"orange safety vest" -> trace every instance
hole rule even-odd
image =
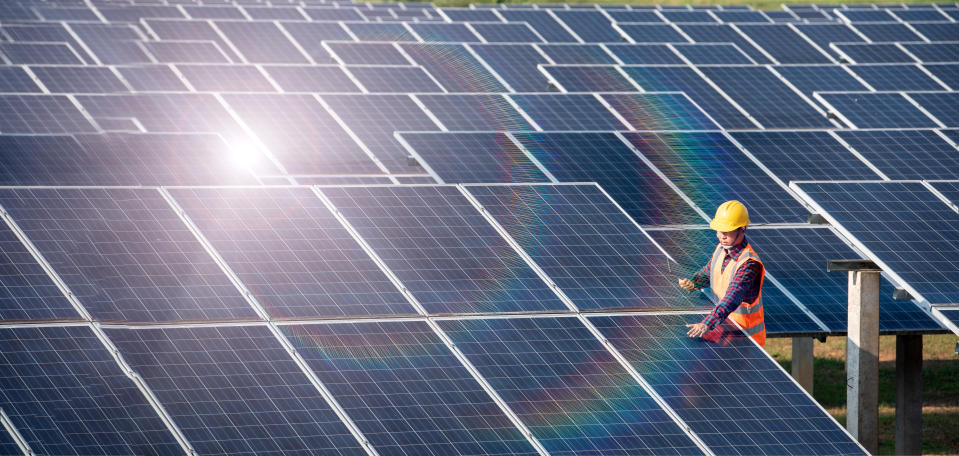
[[[762,265],[761,261],[751,246],[747,243],[737,260],[731,260],[724,270],[723,265],[725,251],[721,244],[717,245],[711,260],[710,281],[711,288],[718,298],[722,299],[725,295],[732,277],[737,270],[748,260],[753,260]],[[762,287],[765,271],[763,266],[759,284],[759,291],[754,302],[742,302],[729,316],[743,329],[745,333],[753,338],[760,346],[764,346],[766,335],[762,302]]]

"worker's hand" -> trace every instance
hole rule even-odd
[[[678,282],[679,286],[688,292],[692,292],[695,290],[695,286],[693,282],[690,280],[686,278],[678,278]]]
[[[694,324],[690,324],[684,325],[688,328],[690,328],[687,334],[690,337],[696,338],[697,337],[701,337],[707,332],[708,328],[706,324],[702,323],[698,323]]]

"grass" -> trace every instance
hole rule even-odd
[[[659,1],[641,0],[538,0],[517,2],[497,0],[435,0],[434,5],[441,7],[465,7],[472,3],[541,3],[600,4],[623,4],[646,5],[654,4],[667,5],[710,5],[714,4],[733,5],[750,5],[756,9],[771,10],[780,10],[783,2],[776,0],[724,0],[720,1],[712,0],[665,0]],[[827,4],[836,5],[841,3],[849,5],[866,3],[870,4],[882,2],[867,0],[802,0],[800,1],[789,1],[790,4]],[[929,0],[904,0],[889,3],[929,3]]]
[[[956,336],[950,335],[927,335],[923,337],[923,409],[922,424],[923,454],[959,454],[959,369],[959,357],[954,354]],[[814,397],[833,416],[841,423],[845,424],[845,337],[831,337],[824,343],[814,342]],[[879,393],[880,454],[894,454],[895,387],[895,336],[882,336],[880,340]],[[778,338],[767,340],[766,351],[788,371],[791,366],[791,338]]]

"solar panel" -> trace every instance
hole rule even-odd
[[[249,17],[255,20],[303,20],[308,18],[302,14],[295,7],[284,7],[272,6],[266,7],[246,6],[242,9]]]
[[[691,68],[683,67],[630,66],[622,68],[631,79],[646,91],[683,91],[699,106],[722,126],[726,128],[756,128],[756,125],[747,118]]]
[[[574,66],[568,65],[540,65],[563,89],[569,92],[627,92],[636,91],[636,86],[622,73],[615,66],[581,65]]]
[[[413,23],[408,25],[417,35],[427,42],[459,42],[464,43],[480,41],[478,37],[473,33],[463,23]]]
[[[285,92],[331,93],[332,92],[343,93],[360,92],[360,90],[340,66],[296,66],[278,65],[276,66],[263,66],[264,70],[269,74],[271,79]]]
[[[407,95],[323,95],[323,99],[333,111],[377,158],[392,172],[409,172],[410,168],[407,162],[407,153],[393,135],[394,131],[435,131],[439,128],[422,109]]]
[[[525,92],[536,92],[550,90],[549,82],[543,74],[537,69],[537,65],[550,63],[532,45],[488,45],[480,44],[470,46],[480,57],[516,91]]]
[[[715,17],[704,11],[675,11],[663,10],[662,14],[669,22],[692,23],[713,23],[717,22]]]
[[[855,32],[849,25],[845,24],[821,23],[815,23],[811,24],[795,24],[795,28],[806,38],[816,44],[819,48],[828,53],[834,58],[841,57],[829,45],[834,42],[841,43],[864,42],[863,37]]]
[[[508,91],[482,64],[479,60],[472,56],[463,45],[455,44],[403,44],[402,47],[411,58],[426,69],[434,78],[448,90],[454,92],[504,92]]]
[[[323,46],[323,41],[328,40],[352,40],[350,34],[342,27],[336,23],[281,22],[282,29],[288,33],[299,47],[309,55],[313,62],[320,63],[335,63],[327,51]]]
[[[226,92],[276,92],[276,89],[256,67],[251,65],[195,65],[178,65],[177,69],[196,90],[201,91]]]
[[[423,321],[387,322],[284,326],[281,330],[291,339],[306,361],[375,448],[384,454],[537,454],[532,446],[428,325]]]
[[[308,63],[307,59],[279,29],[275,24],[268,22],[236,22],[218,21],[215,25],[249,63]]]
[[[70,64],[79,65],[84,63],[68,43],[40,43],[0,42],[0,53],[8,61],[13,64]]]
[[[660,44],[610,44],[605,47],[616,56],[619,60],[625,64],[633,65],[635,64],[642,65],[675,64],[680,65],[686,63],[666,45]]]
[[[959,43],[954,42],[950,43],[927,43],[911,44],[907,43],[902,45],[908,52],[916,57],[920,62],[927,63],[951,63],[959,61]]]
[[[103,67],[69,66],[32,66],[31,70],[49,91],[53,93],[104,93],[127,92],[130,91],[123,83],[109,68]]]
[[[866,64],[867,63],[915,63],[915,59],[901,50],[900,48],[893,44],[871,43],[851,43],[849,44],[833,44],[834,48],[842,55],[847,56],[846,60],[852,63]]]
[[[541,43],[545,41],[530,27],[526,24],[522,23],[472,23],[470,27],[486,42],[494,43],[498,42],[507,43]]]
[[[121,453],[128,454],[174,454],[183,451],[146,399],[93,332],[86,326],[28,327],[0,329],[0,339],[4,347],[0,362],[0,405],[33,451],[44,454],[76,455]],[[9,454],[19,454],[19,448]]]
[[[15,42],[42,42],[67,43],[75,51],[78,56],[85,64],[89,64],[93,62],[91,57],[65,27],[63,23],[34,23],[25,24],[4,24],[0,29],[11,40]]]
[[[719,87],[748,111],[766,128],[828,128],[833,126],[826,117],[779,79],[770,71],[763,67],[753,66],[738,66],[736,67],[701,67],[702,72]]]
[[[444,88],[438,85],[437,81],[424,68],[407,66],[401,67],[371,66],[357,66],[346,69],[355,78],[364,89],[370,93],[393,93],[416,92],[444,92]]]
[[[871,41],[875,43],[890,42],[913,42],[924,41],[913,30],[906,25],[901,23],[857,23],[850,26],[862,33]]]
[[[954,147],[933,131],[927,130],[875,130],[873,131],[848,131],[838,132],[839,136],[857,151],[870,163],[891,179],[959,179],[959,158]]]
[[[91,21],[95,22],[100,20],[89,7],[54,7],[34,7],[36,12],[45,20],[52,21]]]
[[[619,42],[623,39],[616,30],[612,28],[610,20],[598,11],[563,11],[557,10],[553,12],[555,16],[564,23],[580,38],[586,42],[593,42],[597,43],[608,42]]]
[[[956,107],[959,100],[955,93],[927,93],[911,93],[907,96],[913,99],[924,109],[944,126],[949,127],[959,127],[959,108]]]
[[[228,19],[245,20],[243,12],[237,7],[233,6],[192,6],[186,5],[184,9],[192,19]]]
[[[82,132],[94,132],[95,128],[66,96],[56,95],[18,95],[0,94],[0,133],[7,134],[13,133],[52,134]]]
[[[42,92],[41,88],[35,83],[23,67],[9,66],[0,66],[0,93],[38,93]]]
[[[361,43],[343,42],[331,42],[326,44],[329,48],[343,63],[348,65],[361,64],[396,65],[409,65],[410,63],[397,48],[390,43],[373,43],[365,42]]]
[[[608,11],[609,15],[617,22],[646,23],[663,23],[664,21],[661,16],[652,11],[622,10],[617,10],[613,11]]]
[[[846,179],[873,180],[881,177],[866,164],[857,158],[847,147],[825,131],[756,131],[754,132],[731,132],[730,135],[752,155],[758,159],[766,169],[783,182],[798,180],[827,180],[840,176]]]
[[[484,21],[496,22],[501,20],[496,14],[491,11],[466,8],[440,8],[441,13],[453,21],[475,22]]]
[[[932,41],[956,41],[959,37],[959,27],[954,23],[948,23],[948,18],[943,17],[939,11],[916,11],[911,13],[939,15],[941,20],[947,23],[913,23],[911,24],[918,33]]]
[[[397,42],[413,42],[418,41],[415,36],[408,31],[402,24],[370,23],[353,22],[344,24],[350,32],[357,40],[362,41]]]
[[[529,429],[550,454],[623,454],[693,453],[699,451],[693,442],[639,384],[628,373],[577,318],[509,318],[503,319],[439,321],[439,325]]]
[[[228,56],[231,61],[240,62],[240,56],[228,45],[226,41],[208,21],[169,20],[145,19],[142,22],[150,34],[162,40],[195,41],[209,41],[216,42],[222,52]]]
[[[709,261],[717,245],[716,235],[714,231],[704,227],[700,229],[692,229],[652,230],[648,231],[651,237],[667,251],[678,262],[681,271],[689,271],[687,277],[691,278],[694,272],[701,270]],[[811,318],[809,314],[793,302],[784,291],[770,280],[765,280],[762,288],[765,328],[768,334],[786,335],[791,334],[815,334],[825,330]],[[757,246],[757,253],[763,258],[762,246]],[[708,289],[701,292],[709,295],[714,294]],[[765,270],[767,275],[776,275],[770,270]],[[751,233],[746,238],[751,242]]]
[[[564,306],[546,284],[519,256],[455,187],[394,186],[390,187],[362,187],[323,188],[323,192],[398,278],[427,311],[434,314],[566,310]]]
[[[713,13],[721,22],[730,23],[769,23],[770,19],[766,16],[765,12],[755,11],[716,11]]]
[[[746,24],[737,26],[740,30],[780,63],[797,64],[831,63],[830,57],[817,49],[791,28],[785,25],[775,24],[765,24],[759,25]]]
[[[0,226],[0,288],[0,320],[79,320],[80,316],[63,294],[12,231],[5,224]],[[0,137],[3,151],[11,150],[7,147],[10,139],[6,137]],[[4,162],[3,171],[10,170]]]
[[[700,208],[707,213],[724,201],[735,198],[748,206],[752,223],[767,223],[804,222],[808,217],[808,212],[790,195],[721,133],[628,133],[624,135],[644,156]]]
[[[171,41],[162,41],[144,42],[143,46],[158,62],[169,63],[230,63],[230,59],[226,56],[215,41]]]
[[[138,22],[142,18],[186,18],[176,6],[151,5],[141,5],[137,6],[127,5],[114,7],[102,5],[97,5],[96,8],[98,13],[108,22]]]
[[[677,26],[696,43],[731,43],[736,45],[745,53],[758,63],[762,64],[767,63],[771,63],[770,59],[761,51],[728,24],[682,24]]]
[[[561,182],[578,182],[595,181],[641,225],[657,225],[702,223],[703,217],[695,211],[631,150],[627,144],[611,133],[564,133],[515,133],[517,140]]]
[[[875,90],[883,91],[904,90],[925,90],[940,91],[948,90],[931,78],[916,65],[857,65],[849,67]]]
[[[24,231],[78,299],[96,319],[147,322],[210,319],[256,318],[255,314],[236,289],[156,190],[117,189],[75,189],[8,189],[0,191],[0,203]]]
[[[333,454],[362,451],[357,441],[266,326],[232,326],[222,327],[107,329],[108,334],[125,358],[140,374],[197,452],[217,455],[240,454],[259,454],[276,455],[300,452],[319,452]]]
[[[959,206],[959,182],[932,182],[931,184],[935,189],[941,193],[953,204]]]
[[[711,450],[719,454],[866,454],[862,447],[845,431],[765,353],[734,327],[725,326],[722,343],[710,343],[687,337],[684,325],[701,321],[702,315],[638,315],[634,316],[598,317],[590,319],[652,387]],[[716,422],[737,423],[739,428],[718,427]],[[716,389],[719,384],[728,388],[729,394],[718,394]]]
[[[843,66],[829,65],[790,66],[775,66],[774,70],[782,76],[807,97],[813,97],[813,92],[822,91],[864,91],[869,89],[858,80],[845,70]]]
[[[924,113],[913,105],[899,93],[877,93],[864,92],[860,93],[818,93],[820,99],[825,101],[832,109],[857,128],[934,128],[938,125]]]
[[[547,44],[538,46],[555,64],[615,64],[617,63],[609,53],[605,51],[603,47],[599,45],[591,44],[580,45],[574,44]]]
[[[70,28],[83,43],[102,64],[128,64],[151,63],[149,56],[138,44],[137,40],[142,37],[132,25],[119,25],[96,23],[71,23]]]
[[[512,105],[503,96],[482,94],[476,95],[454,95],[418,95],[417,97],[423,104],[442,124],[448,131],[529,131],[534,129]]]
[[[694,65],[719,64],[750,64],[755,62],[733,44],[709,43],[697,43],[693,44],[685,43],[678,43],[674,45],[675,49]]]
[[[909,10],[901,9],[897,9],[892,13],[898,18],[906,22],[931,21],[950,22],[949,17],[937,10],[932,9],[924,10],[913,9]],[[922,29],[917,27],[924,35],[926,34]],[[917,25],[933,25],[931,24],[914,24]]]
[[[161,65],[144,65],[142,66],[119,66],[115,67],[122,76],[136,92],[161,92],[165,91],[184,92],[189,90],[169,66]]]
[[[824,210],[826,215],[836,221],[841,230],[849,233],[866,247],[874,259],[881,261],[884,271],[897,274],[924,299],[933,304],[959,303],[959,290],[955,286],[959,273],[959,239],[955,239],[959,231],[959,214],[919,182],[869,182],[847,183],[811,183],[793,184]]]
[[[719,128],[698,106],[694,105],[684,93],[646,93],[634,94],[602,94],[601,97],[631,125],[633,130],[699,130],[714,129]]]
[[[837,13],[840,14],[851,22],[896,22],[896,18],[884,10],[876,10],[856,9],[854,10],[844,10]]]
[[[948,85],[953,90],[959,89],[959,64],[927,64],[922,66],[941,81]]]
[[[468,190],[559,287],[579,309],[594,310],[600,309],[637,308],[646,310],[711,306],[711,302],[702,295],[691,296],[676,285],[676,274],[682,274],[645,234],[596,185],[538,185],[530,186],[468,186]]]
[[[570,43],[578,41],[570,33],[551,16],[545,11],[537,11],[531,10],[527,11],[512,9],[499,12],[508,22],[527,22],[541,36],[549,43],[561,43],[565,42]]]
[[[546,182],[550,181],[509,137],[502,133],[397,133],[416,155],[423,165],[442,181],[447,183],[528,182]]]
[[[629,128],[592,95],[586,94],[516,94],[510,96],[522,110],[528,114],[537,124],[545,130],[562,131],[619,130]]]
[[[621,30],[634,41],[638,43],[686,43],[690,41],[670,25],[664,24],[630,24],[620,23],[618,25]]]
[[[187,93],[173,94],[93,95],[82,95],[74,97],[93,118],[135,118],[148,132],[219,132],[229,142],[246,140],[247,136],[220,103],[212,95]]]
[[[318,21],[361,21],[365,19],[355,8],[315,8],[305,7],[301,8],[311,20]]]

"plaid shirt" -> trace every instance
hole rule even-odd
[[[725,295],[710,313],[702,322],[711,330],[721,323],[743,302],[753,302],[760,292],[760,278],[763,272],[762,264],[752,260],[747,260],[734,274],[731,279]],[[698,273],[693,276],[692,280],[696,288],[708,288],[710,284],[709,278],[712,259]],[[723,262],[723,270],[730,261],[738,259],[748,243],[744,237],[743,242],[727,250]]]

